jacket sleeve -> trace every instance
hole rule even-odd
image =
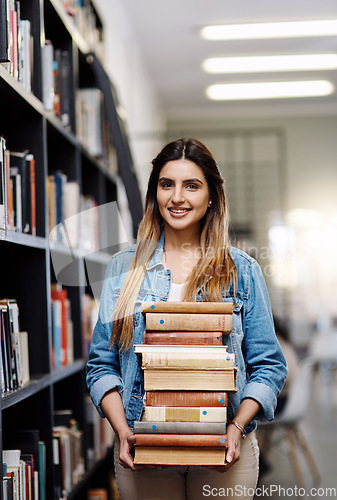
[[[250,269],[248,302],[244,318],[244,328],[243,353],[246,360],[246,365],[248,380],[243,392],[243,398],[252,398],[259,402],[263,410],[255,417],[259,420],[268,421],[273,419],[278,396],[283,386],[287,373],[287,368],[285,359],[281,348],[276,336],[268,292],[259,264],[254,260]]]
[[[123,382],[121,376],[118,349],[115,344],[112,348],[109,343],[111,334],[113,310],[115,305],[114,286],[114,258],[109,264],[106,273],[101,296],[98,319],[94,329],[92,341],[90,346],[88,360],[86,368],[86,382],[92,400],[101,416],[105,417],[101,407],[101,402],[104,395],[111,390],[116,389],[121,393],[123,390]]]

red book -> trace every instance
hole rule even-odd
[[[221,407],[228,406],[228,396],[226,392],[220,391],[148,391],[146,394],[146,406],[156,406],[183,407],[181,406],[190,407]]]
[[[62,305],[61,307],[62,311],[61,339],[61,365],[67,365],[68,361],[68,355],[67,357],[68,347],[68,329],[67,325],[68,321],[68,297],[66,289],[58,289],[56,284],[51,284],[51,298],[54,300],[60,300]]]
[[[150,331],[144,330],[143,335],[143,344],[172,345],[223,345],[223,333],[214,331],[209,332],[201,331],[190,331],[186,332],[178,331]]]
[[[216,435],[218,434],[135,434],[135,446],[184,446],[207,447],[227,447],[227,436],[224,434]]]

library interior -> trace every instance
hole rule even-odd
[[[337,3],[333,0],[263,1],[172,0],[168,3],[147,0],[0,0],[0,254],[2,262],[0,280],[0,356],[1,360],[0,451],[2,458],[1,500],[138,500],[120,495],[113,458],[118,436],[96,406],[86,377],[95,324],[101,319],[100,304],[107,267],[116,253],[136,243],[153,161],[165,145],[182,138],[196,138],[212,153],[221,176],[228,203],[228,245],[246,253],[248,262],[257,261],[267,288],[275,331],[289,370],[273,420],[257,422],[256,434],[259,446],[259,476],[254,490],[227,492],[205,484],[198,498],[222,496],[237,498],[316,496],[326,499],[336,496],[337,400],[337,90]],[[248,317],[244,295],[220,303],[173,300],[175,306],[158,301],[155,289],[152,296],[139,293],[135,306],[144,327],[142,339],[136,338],[130,349],[142,378],[144,412],[135,422],[135,463],[165,468],[173,465],[218,467],[226,461],[226,424],[247,433],[230,412],[240,377],[233,340],[239,318]],[[172,215],[177,226],[184,218],[183,209]],[[169,264],[164,247],[162,268]],[[191,444],[190,435],[205,441]],[[244,329],[241,340],[246,347]]]

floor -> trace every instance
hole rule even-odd
[[[328,499],[337,496],[337,368],[329,369],[322,367],[316,369],[314,376],[312,397],[310,409],[301,425],[302,430],[320,472],[321,480],[319,484],[315,486],[307,465],[301,455],[301,462],[305,485],[305,490],[299,489],[296,483],[289,456],[287,444],[282,433],[277,432],[273,439],[273,444],[268,461],[270,468],[268,472],[260,474],[260,478],[256,492],[255,499],[264,497],[268,498],[283,499],[294,497],[299,497]]]

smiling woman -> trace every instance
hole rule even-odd
[[[144,215],[139,227],[137,244],[114,255],[108,267],[101,297],[99,317],[94,331],[87,368],[87,382],[92,399],[101,415],[107,417],[116,433],[115,468],[117,483],[122,500],[138,499],[143,500],[198,500],[204,498],[203,486],[207,484],[214,489],[243,487],[247,493],[240,498],[250,499],[257,482],[258,472],[258,447],[255,435],[256,419],[272,420],[277,396],[283,385],[286,373],[285,361],[275,334],[268,296],[263,277],[257,262],[245,253],[229,246],[227,205],[222,179],[216,162],[210,151],[196,139],[180,139],[167,144],[154,160],[146,195]],[[134,464],[132,455],[134,422],[142,418],[144,407],[144,378],[133,345],[142,343],[145,319],[140,310],[143,300],[160,301],[185,301],[232,302],[234,311],[232,332],[227,346],[228,352],[235,354],[238,391],[229,395],[226,462],[220,466],[168,466],[158,469],[155,465],[141,470]]]

